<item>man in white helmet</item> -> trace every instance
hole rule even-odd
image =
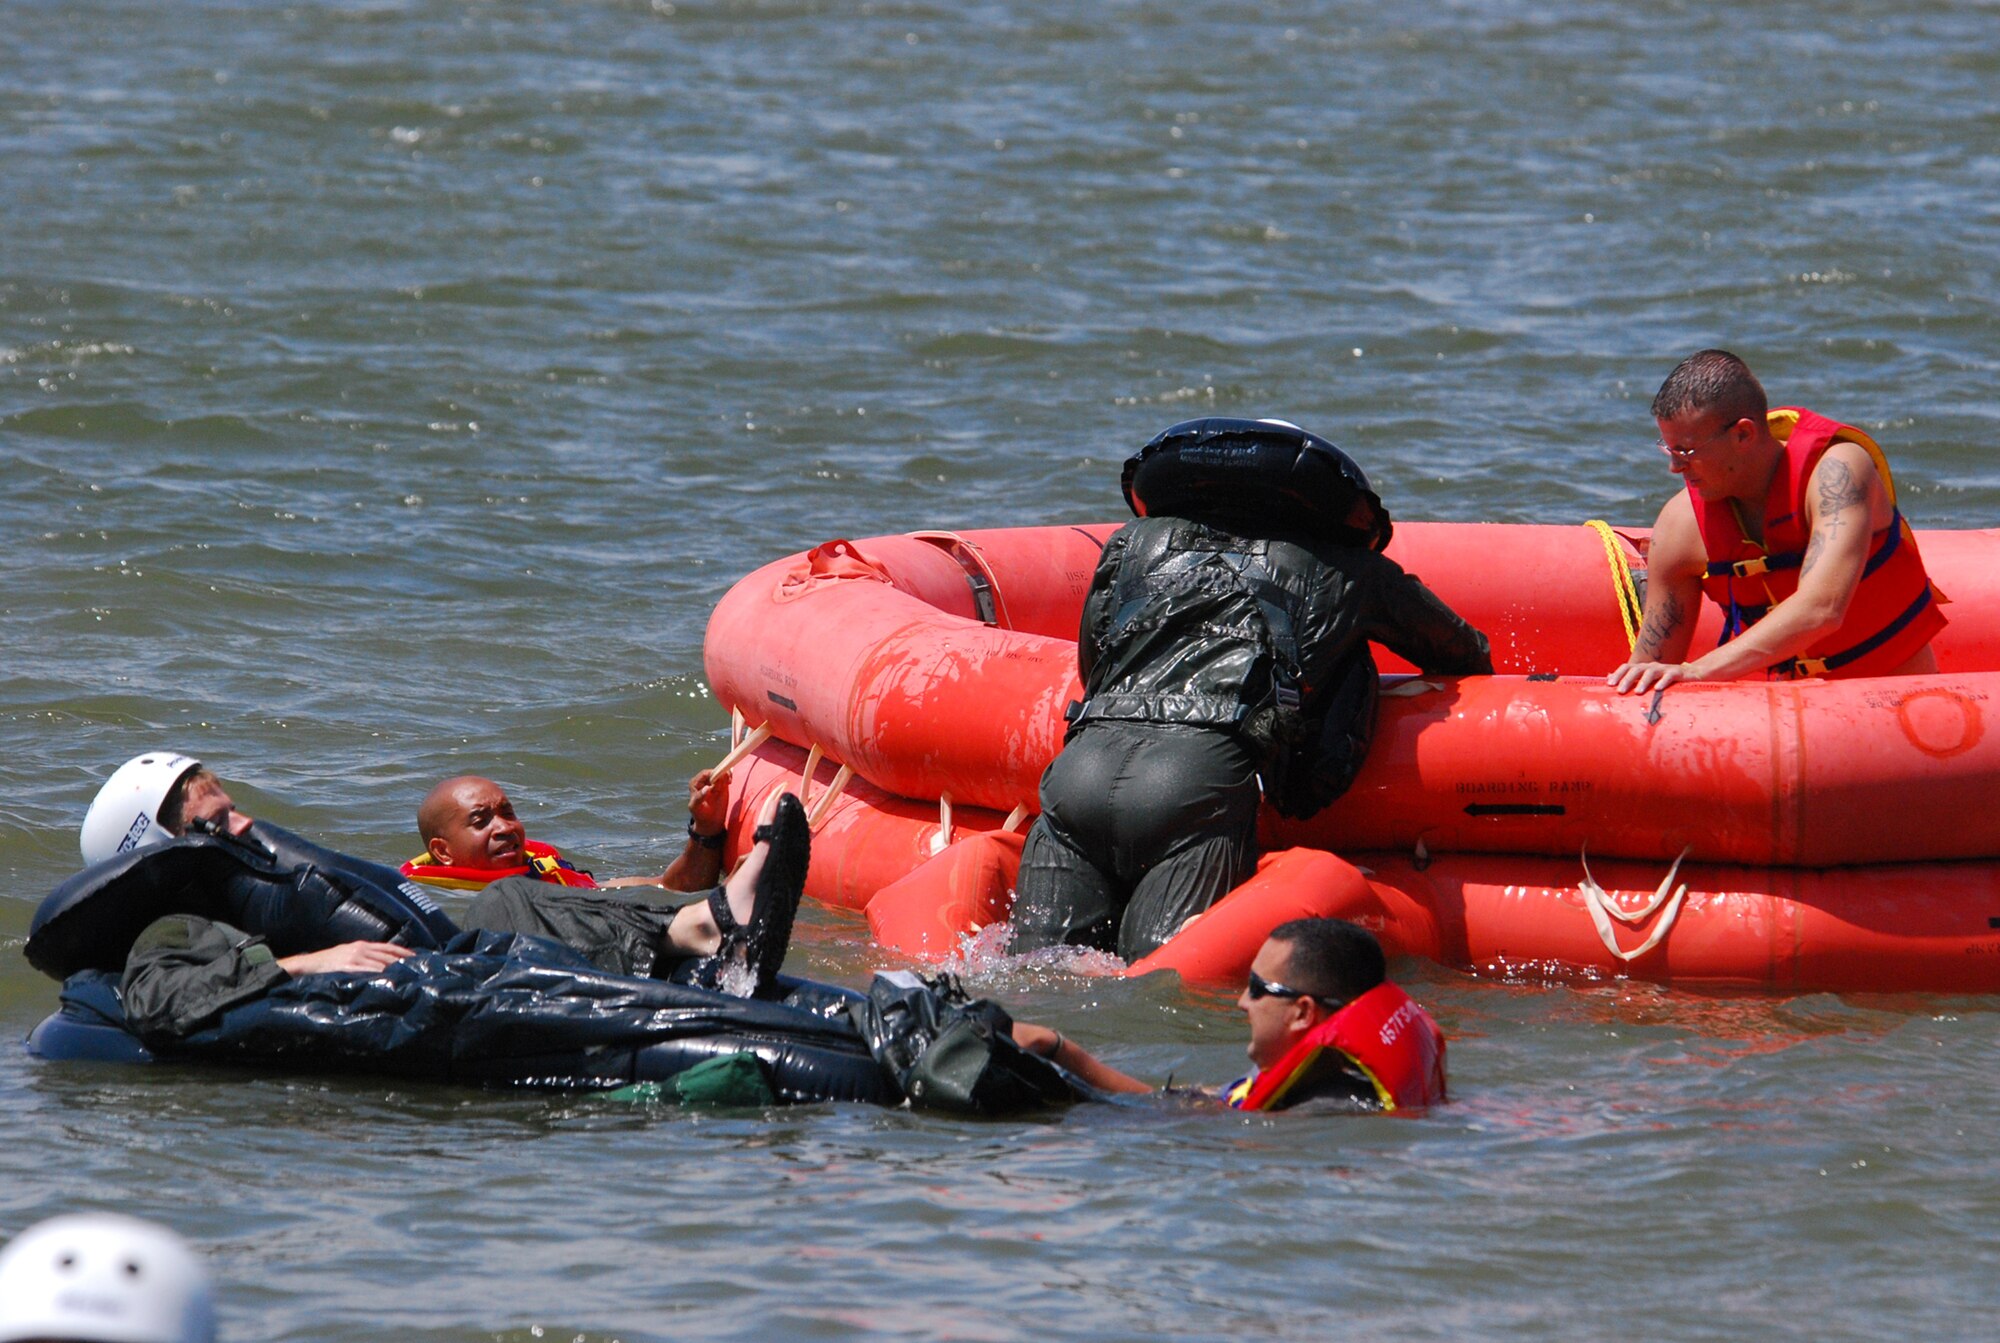
[[[237,809],[218,777],[197,759],[170,751],[151,751],[132,758],[114,772],[95,796],[80,830],[80,853],[88,866],[127,852],[162,845],[192,830],[242,837],[252,826],[255,819]],[[386,942],[354,941],[277,960],[276,965],[290,976],[346,970],[376,971],[410,954],[409,949]]]
[[[148,1222],[113,1214],[73,1214],[50,1219],[26,1230],[0,1253],[0,1343],[214,1343],[216,1332],[214,1294],[204,1266],[180,1237]]]
[[[112,774],[95,797],[80,831],[80,848],[86,865],[102,862],[116,854],[165,843],[183,833],[191,825],[210,828],[233,835],[242,835],[254,821],[238,811],[217,777],[193,757],[156,750],[133,758]]]

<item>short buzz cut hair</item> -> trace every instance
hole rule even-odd
[[[1347,920],[1324,917],[1293,919],[1274,928],[1268,937],[1288,946],[1287,985],[1337,1007],[1384,983],[1387,963],[1379,941],[1369,931]]]
[[[1653,400],[1650,413],[1656,420],[1669,421],[1690,411],[1721,413],[1732,423],[1747,418],[1762,426],[1766,419],[1769,407],[1764,389],[1744,361],[1732,353],[1718,349],[1704,349],[1683,359],[1669,374]]]

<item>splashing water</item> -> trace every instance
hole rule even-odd
[[[757,978],[740,951],[726,960],[717,976],[716,984],[717,990],[727,995],[747,999],[754,996],[757,985]]]
[[[1124,975],[1126,963],[1114,954],[1094,949],[1070,946],[1049,947],[1015,956],[1006,951],[1012,935],[1011,923],[999,922],[961,936],[956,952],[936,967],[988,992],[1031,986],[1045,986],[1079,978],[1096,978]]]

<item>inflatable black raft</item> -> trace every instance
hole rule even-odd
[[[61,1006],[28,1037],[29,1052],[44,1059],[189,1060],[317,1072],[365,1072],[477,1086],[594,1090],[670,1080],[713,1060],[751,1058],[779,1102],[854,1101],[997,1115],[1094,1097],[1076,1078],[1012,1045],[1004,1011],[906,976],[879,976],[870,994],[783,977],[778,1000],[750,1000],[686,984],[608,973],[562,943],[507,933],[458,930],[426,894],[392,870],[333,852],[259,821],[245,838],[193,834],[168,845],[122,854],[77,874],[46,897],[34,918],[26,951],[32,964],[62,982]],[[252,932],[281,957],[355,940],[394,941],[416,952],[380,971],[270,976],[267,982],[171,1032],[134,1026],[120,992],[129,954],[155,920],[179,914]]]

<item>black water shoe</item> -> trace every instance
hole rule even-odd
[[[739,965],[748,973],[752,997],[770,998],[788,948],[797,907],[801,899],[810,855],[810,830],[804,808],[795,795],[782,795],[771,822],[757,829],[753,841],[770,844],[755,884],[752,915],[747,923],[738,923],[728,903],[725,886],[717,886],[708,896],[709,907],[722,938],[717,952],[700,963],[691,978],[705,987],[722,987],[728,966]]]

